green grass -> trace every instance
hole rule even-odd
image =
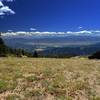
[[[67,59],[39,58],[21,58],[10,57],[6,58],[0,58],[0,99],[2,99],[6,98],[6,100],[75,100],[73,99],[80,100],[100,100],[100,61],[98,60],[89,60],[86,58],[73,58]]]

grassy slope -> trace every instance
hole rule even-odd
[[[61,59],[56,59],[36,58],[0,58],[0,99],[2,99],[6,98],[6,100],[100,100],[100,61],[98,60],[89,60],[85,58],[81,58]]]

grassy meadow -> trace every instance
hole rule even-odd
[[[64,59],[44,58],[21,58],[10,57],[6,58],[0,58],[0,100],[100,100],[100,61],[98,60],[89,60],[86,58],[76,58]]]

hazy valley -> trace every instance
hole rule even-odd
[[[53,57],[52,56],[56,57],[57,55],[60,56],[66,55],[64,56],[70,55],[75,56],[86,55],[90,55],[100,50],[100,36],[93,36],[89,35],[85,36],[81,35],[83,36],[76,36],[72,35],[68,36],[64,35],[57,35],[51,36],[53,35],[47,36],[49,35],[43,36],[45,35],[41,36],[37,35],[36,36],[34,35],[30,36],[20,35],[16,36],[4,36],[2,37],[6,44],[7,45],[12,48],[20,48],[25,49],[30,52],[34,52],[34,50],[37,50],[41,56],[49,56]]]

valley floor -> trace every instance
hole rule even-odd
[[[0,58],[0,100],[100,100],[100,61],[98,60],[89,60],[86,58],[76,58],[66,59],[40,58],[15,58],[12,57],[8,58]]]

